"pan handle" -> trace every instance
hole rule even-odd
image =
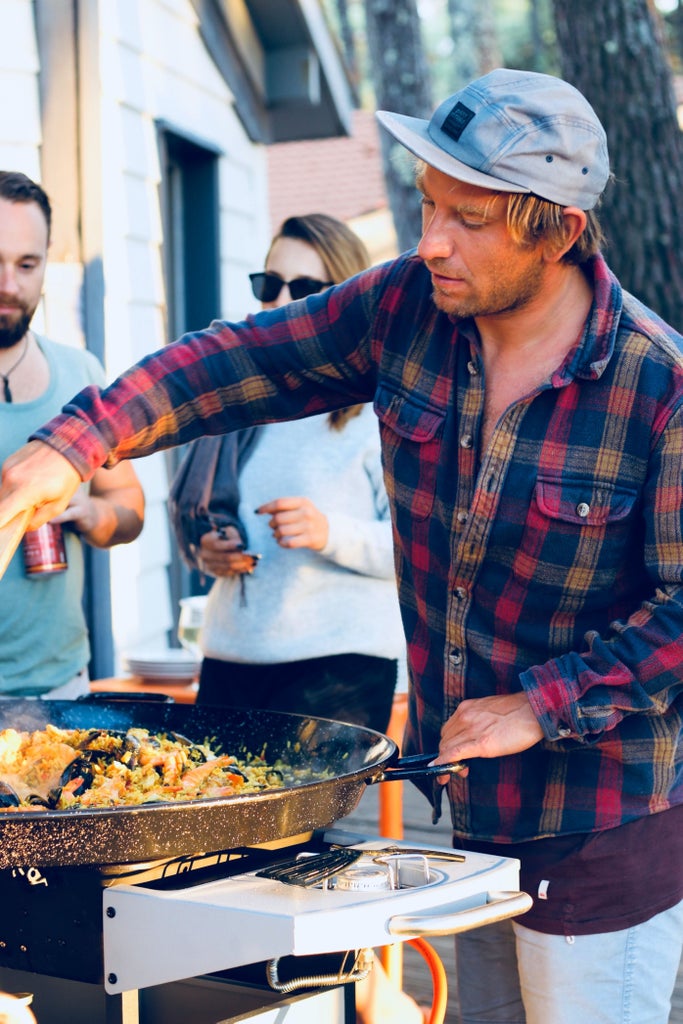
[[[452,762],[433,766],[429,764],[439,755],[435,753],[414,755],[400,758],[393,765],[384,769],[380,775],[368,780],[372,784],[381,782],[421,778],[437,777],[442,775],[457,774],[467,766],[462,762]]]
[[[388,930],[392,936],[403,937],[434,937],[459,933],[525,913],[532,907],[533,901],[530,895],[522,891],[495,891],[487,893],[485,903],[477,906],[445,913],[443,907],[435,914],[409,915],[392,917],[388,923]]]

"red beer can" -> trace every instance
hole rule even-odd
[[[36,530],[26,533],[23,539],[23,548],[25,571],[29,577],[65,572],[68,566],[65,542],[61,525],[48,522]]]

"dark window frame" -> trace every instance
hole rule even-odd
[[[221,273],[219,162],[222,152],[212,144],[191,135],[165,121],[157,121],[157,132],[161,170],[160,197],[163,231],[163,263],[167,302],[167,341],[171,342],[186,332],[201,330],[221,314]],[[178,601],[181,597],[208,592],[210,582],[186,567],[179,555],[175,538],[171,532],[171,561],[169,567],[169,586],[175,622],[169,642],[175,643]],[[183,449],[172,449],[166,457],[170,481],[183,455]]]

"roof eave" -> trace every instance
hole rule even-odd
[[[236,111],[251,140],[264,143],[323,138],[350,134],[355,97],[337,45],[323,14],[318,0],[221,0],[192,0],[199,19],[199,32],[214,62],[233,94]]]

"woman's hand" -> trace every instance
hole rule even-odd
[[[199,554],[199,566],[201,570],[215,577],[239,576],[252,573],[257,563],[254,556],[243,551],[241,538],[237,529],[231,525],[218,531],[214,530],[202,535]]]
[[[329,525],[327,517],[306,497],[283,497],[262,505],[256,510],[257,514],[271,515],[268,523],[279,546],[286,548],[307,548],[318,551],[323,550],[327,543],[329,535]]]

